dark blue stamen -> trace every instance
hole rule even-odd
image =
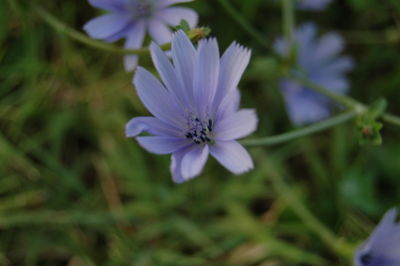
[[[210,133],[212,130],[213,125],[213,121],[211,119],[205,120],[208,122],[204,122],[199,119],[200,118],[194,117],[192,117],[188,119],[188,123],[189,129],[187,133],[185,134],[185,138],[192,139],[195,144],[207,143],[212,142],[211,138]]]
[[[212,131],[212,120],[210,119],[209,118],[207,127],[210,132]]]

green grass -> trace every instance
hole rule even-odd
[[[254,148],[250,150],[257,168],[245,175],[235,176],[223,169],[215,160],[208,161],[204,173],[198,178],[181,185],[174,184],[169,173],[169,157],[150,154],[139,147],[135,141],[124,137],[124,124],[135,116],[148,114],[131,85],[132,74],[124,73],[120,56],[95,50],[73,41],[49,27],[31,8],[28,1],[10,0],[0,2],[0,265],[162,265],[311,265],[349,265],[345,258],[337,254],[301,217],[276,186],[271,175],[282,177],[289,185],[291,197],[295,197],[335,235],[354,245],[365,239],[388,208],[400,204],[399,128],[385,124],[383,131],[383,146],[358,146],[356,127],[351,123],[312,136],[269,148]],[[255,136],[262,137],[291,130],[277,86],[277,63],[270,52],[251,39],[214,0],[198,0],[190,5],[200,13],[201,23],[211,27],[223,50],[231,41],[236,40],[253,49],[252,62],[240,85],[243,96],[242,106],[256,108],[260,119],[260,126]],[[398,42],[364,44],[360,37],[349,44],[346,53],[354,57],[358,67],[351,73],[352,87],[350,95],[369,104],[382,95],[388,100],[390,112],[400,114],[400,87]],[[400,14],[396,4],[354,0],[337,2],[323,14],[298,13],[298,21],[316,20],[324,30],[334,29],[345,34],[372,29],[379,37],[386,29],[395,27]],[[232,4],[271,42],[282,30],[279,5],[272,1],[232,1]],[[82,0],[56,2],[43,0],[40,5],[77,30],[98,12]],[[150,59],[141,57],[141,65],[152,69]]]

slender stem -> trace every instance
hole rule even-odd
[[[386,122],[400,127],[400,117],[394,115],[389,113],[385,113],[382,117],[382,119]]]
[[[283,24],[285,36],[285,38],[289,45],[288,44],[289,50],[289,56],[293,55],[294,49],[294,38],[295,18],[295,12],[294,7],[293,0],[283,0],[282,3],[283,20]]]
[[[296,195],[285,181],[281,175],[277,172],[273,163],[269,162],[269,160],[263,157],[263,163],[265,167],[266,173],[269,177],[272,184],[274,188],[285,201],[292,210],[304,223],[308,228],[316,233],[326,245],[330,247],[333,251],[350,260],[352,256],[354,250],[353,246],[343,240],[344,239],[339,238],[331,231],[320,221],[312,213],[299,198],[296,197]]]
[[[350,111],[337,116],[318,123],[313,124],[309,126],[278,135],[257,139],[250,140],[246,140],[241,142],[243,145],[251,147],[256,146],[269,146],[278,144],[282,143],[299,138],[310,135],[317,132],[324,130],[349,121],[358,115],[358,113],[354,111]]]
[[[235,19],[238,24],[251,36],[259,43],[263,46],[268,47],[268,43],[263,34],[258,31],[247,21],[245,17],[240,14],[227,0],[218,0],[221,5],[230,16],[234,19]]]

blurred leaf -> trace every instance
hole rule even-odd
[[[375,195],[375,179],[373,174],[356,168],[351,170],[345,174],[339,186],[340,194],[343,198],[342,201],[347,203],[351,207],[359,209],[366,213],[373,214],[379,211],[380,207],[377,203],[377,199]]]

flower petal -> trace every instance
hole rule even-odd
[[[183,31],[179,29],[175,34],[172,41],[172,53],[173,61],[177,74],[183,85],[185,89],[185,97],[189,103],[193,103],[193,80],[194,64],[196,55],[196,51],[192,43]]]
[[[135,117],[129,121],[126,125],[126,137],[135,137],[143,132],[147,132],[153,135],[160,136],[180,137],[179,136],[181,132],[176,128],[154,117]]]
[[[166,54],[165,54],[157,44],[153,43],[150,46],[151,53],[153,64],[154,64],[164,83],[170,92],[183,104],[189,107],[185,97],[185,93],[182,84],[178,78],[174,68]]]
[[[298,8],[303,10],[314,11],[320,11],[324,10],[327,6],[332,0],[301,0],[300,2],[299,0]]]
[[[217,94],[214,101],[214,105],[217,106],[228,93],[233,90],[236,89],[241,77],[243,74],[249,62],[251,55],[251,51],[245,48],[234,42],[233,42],[225,52],[221,59],[221,63]]]
[[[193,87],[193,94],[196,100],[197,104],[197,109],[200,113],[204,113],[201,111],[209,110],[209,108],[215,95],[218,83],[219,71],[219,51],[217,42],[215,38],[205,40],[201,40],[199,43],[197,56],[195,62],[194,76]]]
[[[328,60],[333,57],[340,53],[343,50],[344,46],[344,41],[342,37],[338,34],[336,33],[328,33],[324,35],[320,38],[320,39],[316,46],[316,48],[314,51],[314,55],[313,57],[315,61],[320,62],[324,60]]]
[[[180,25],[179,24],[182,19],[183,19],[187,21],[191,29],[192,28],[196,26],[198,21],[198,17],[197,13],[193,10],[188,8],[178,7],[171,7],[163,10],[159,12],[159,17],[168,24],[172,26]]]
[[[158,19],[153,19],[149,21],[148,22],[148,30],[150,35],[154,41],[158,44],[164,44],[170,42],[172,37],[172,33],[165,23],[162,21]]]
[[[124,1],[114,0],[88,0],[89,3],[93,6],[97,8],[106,10],[111,11],[122,11],[124,7],[123,2]]]
[[[306,23],[302,25],[301,25],[296,32],[296,38],[298,49],[298,60],[299,64],[303,67],[307,67],[313,63],[312,61],[313,57],[309,56],[314,54],[316,48],[315,45],[315,41],[317,30],[317,26],[313,23]],[[287,51],[289,52],[288,48]]]
[[[353,62],[352,58],[351,58],[347,56],[343,56],[338,58],[337,58],[332,61],[328,62],[325,66],[320,68],[319,71],[321,75],[324,74],[328,75],[332,73],[334,74],[338,73],[337,74],[351,70],[354,66],[354,62]]]
[[[215,134],[215,140],[232,140],[244,137],[254,132],[257,129],[258,119],[254,109],[242,109],[235,113],[231,114],[223,119],[216,122],[214,130]]]
[[[169,154],[174,152],[182,148],[191,144],[188,140],[181,138],[168,137],[158,136],[145,136],[143,137],[138,137],[136,138],[138,142],[143,148],[152,153],[159,154]]]
[[[273,45],[273,47],[275,51],[278,55],[282,56],[282,57],[287,55],[288,53],[288,47],[287,42],[282,38],[280,37],[276,39]]]
[[[218,107],[217,115],[216,116],[216,120],[219,120],[238,111],[240,103],[240,97],[241,97],[240,93],[238,89],[235,89],[226,95],[223,99]]]
[[[189,147],[183,148],[171,154],[171,162],[170,169],[172,176],[174,182],[179,184],[185,182],[185,179],[182,177],[181,164],[183,156],[185,155],[187,151],[191,149],[192,146],[187,146]]]
[[[138,66],[134,78],[134,82],[138,95],[143,103],[152,114],[161,120],[174,126],[180,129],[184,124],[185,120],[183,118],[183,114],[179,112],[178,108],[174,99],[170,94],[164,87],[151,73],[144,69]]]
[[[327,75],[321,75],[311,78],[312,81],[320,85],[333,92],[338,93],[345,93],[349,87],[349,83],[347,79],[342,75],[338,75],[332,74],[334,75],[325,74]]]
[[[113,14],[108,14],[97,17],[91,20],[85,24],[83,28],[91,38],[98,39],[106,39],[118,33],[123,30],[127,26],[131,19],[128,15],[119,13],[111,13]]]
[[[369,242],[374,243],[381,243],[385,241],[388,236],[393,233],[395,227],[397,214],[397,209],[395,208],[390,209],[392,210],[387,211],[387,212],[382,219],[368,240]],[[398,228],[398,229],[400,233],[400,228]]]
[[[179,3],[191,2],[195,0],[165,0],[163,1],[159,1],[159,3],[160,7],[164,7],[172,5]]]
[[[282,91],[286,104],[287,111],[289,116],[291,120],[294,125],[299,126],[305,124],[312,123],[324,119],[330,116],[330,108],[329,100],[324,96],[316,93],[307,89],[296,83],[289,80],[282,80],[281,83]]]
[[[208,157],[209,151],[208,145],[202,145],[204,146],[196,145],[184,155],[182,159],[181,166],[182,176],[184,180],[187,180],[195,177],[199,175],[201,172],[206,162]]]
[[[230,171],[235,174],[241,174],[250,170],[254,168],[253,162],[250,156],[246,150],[238,142],[234,141],[221,141],[214,144],[215,145],[210,145],[210,152],[213,157],[226,168]]]
[[[356,266],[364,266],[363,258],[369,255],[369,265],[383,265],[394,266],[399,265],[400,261],[400,241],[399,243],[400,235],[400,224],[396,223],[397,211],[395,207],[386,213],[379,224],[369,238],[363,244],[357,251],[354,257],[354,262]]]
[[[133,25],[128,34],[127,39],[124,45],[125,49],[136,49],[141,47],[143,43],[145,35],[145,26],[143,22],[138,22]],[[124,57],[124,66],[126,71],[131,71],[136,68],[138,61],[138,56],[136,55],[127,55],[125,56]]]
[[[122,38],[124,38],[129,35],[130,28],[129,27],[130,25],[128,24],[124,29],[120,31],[115,34],[108,37],[102,40],[109,43],[110,43],[114,42]]]

